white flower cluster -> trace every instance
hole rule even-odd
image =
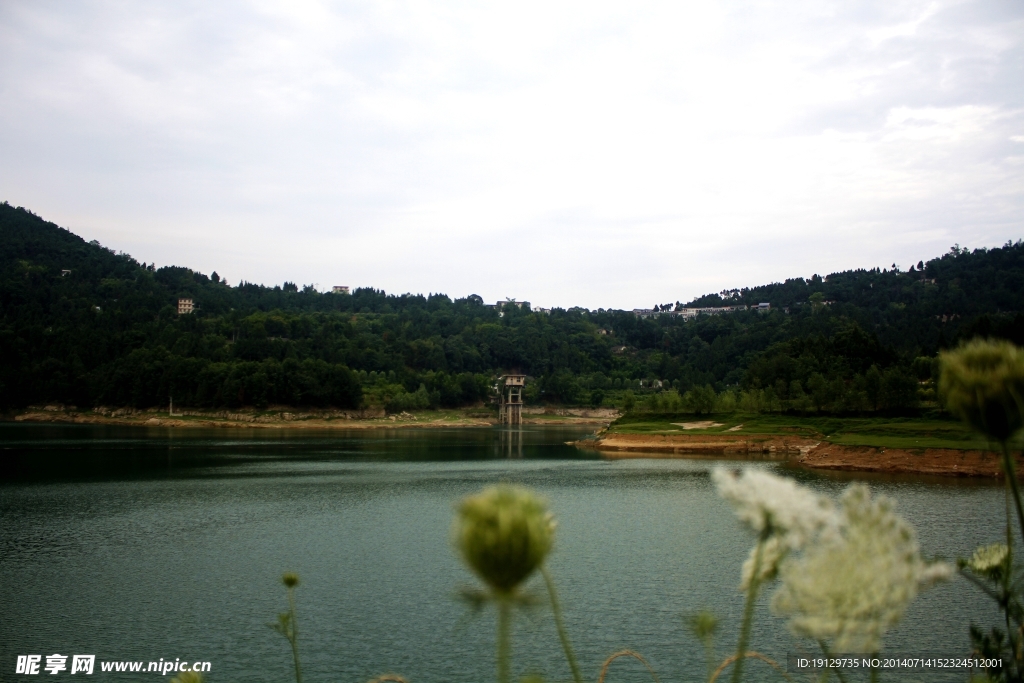
[[[755,565],[759,566],[757,580],[762,581],[774,578],[782,562],[790,551],[795,551],[820,538],[836,538],[839,528],[839,517],[831,500],[795,483],[791,480],[756,470],[747,470],[735,474],[719,467],[711,473],[720,495],[732,504],[739,518],[759,534],[768,534],[761,546],[761,558],[756,558],[758,547],[753,548],[743,566],[741,589],[747,590],[753,577]]]
[[[1009,553],[1008,547],[1004,544],[1000,543],[996,543],[985,546],[979,547],[973,554],[967,565],[970,569],[979,574],[990,576],[1001,571]]]
[[[797,635],[831,641],[833,652],[879,652],[885,631],[897,623],[920,588],[952,576],[952,567],[944,563],[929,564],[922,561],[913,528],[893,511],[892,501],[884,497],[872,498],[867,486],[856,484],[847,488],[837,509],[830,501],[787,479],[761,472],[745,472],[737,477],[719,469],[713,474],[721,495],[733,504],[740,518],[758,532],[771,531],[764,543],[763,557],[775,562],[783,583],[771,602],[775,611],[790,618],[790,627]],[[744,567],[744,586],[749,585],[752,568]],[[802,551],[801,555],[790,555],[791,551]],[[773,575],[759,572],[766,579]]]

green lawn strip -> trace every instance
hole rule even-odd
[[[624,416],[610,426],[608,434],[733,434],[747,436],[795,436],[826,441],[843,445],[909,449],[942,448],[968,450],[990,450],[995,447],[957,421],[935,417],[867,417],[803,416],[768,414],[717,414],[697,416],[691,414],[659,415],[642,413]],[[709,421],[722,425],[704,429],[684,429],[676,423],[692,422]],[[1024,439],[1018,438],[1013,448],[1024,448]]]
[[[953,440],[922,436],[897,436],[870,434],[839,434],[830,436],[826,440],[832,443],[851,446],[864,446],[886,448],[915,449],[935,448],[969,450],[993,450],[992,445],[985,440],[980,438],[968,440]]]

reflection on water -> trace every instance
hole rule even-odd
[[[391,430],[348,432],[252,430],[181,431],[15,425],[0,428],[7,480],[0,488],[0,612],[0,679],[7,680],[17,654],[93,653],[100,659],[194,658],[213,662],[210,681],[288,681],[291,661],[287,643],[265,625],[286,607],[279,573],[292,569],[303,577],[297,594],[305,681],[365,681],[385,671],[398,671],[418,682],[493,680],[494,613],[476,613],[457,599],[457,588],[475,582],[451,550],[449,532],[456,500],[500,480],[530,486],[549,499],[559,523],[551,566],[565,607],[567,624],[588,680],[596,680],[602,659],[618,649],[635,648],[651,661],[665,680],[694,681],[706,678],[702,648],[683,628],[683,615],[708,607],[722,618],[719,657],[733,648],[743,602],[736,585],[752,539],[712,489],[709,460],[604,460],[563,445],[587,432],[571,428]],[[899,510],[917,527],[923,552],[948,558],[967,555],[979,544],[998,540],[1004,505],[1001,489],[990,483],[891,477],[872,479],[871,486],[897,499]],[[997,613],[965,582],[951,582],[922,595],[887,641],[888,652],[966,654],[968,621],[994,625]],[[548,611],[535,607],[519,611],[514,625],[516,675],[540,672],[550,681],[570,678]],[[770,590],[762,601],[751,640],[756,649],[778,659],[800,647],[768,609]],[[791,473],[818,491],[836,496],[856,474]],[[639,666],[617,661],[610,681],[651,680]],[[769,670],[751,666],[749,680],[776,680]],[[964,674],[929,674],[916,680],[965,680]],[[781,470],[777,463],[733,463],[729,465]],[[915,680],[899,674],[882,680]]]
[[[349,430],[212,428],[206,429],[178,429],[112,426],[0,424],[0,480],[20,480],[188,476],[203,468],[232,468],[249,463],[293,462],[297,457],[304,461],[447,461],[493,459],[556,459],[597,458],[564,444],[592,433],[594,426],[566,426],[550,427],[353,429]]]
[[[499,435],[499,452],[507,459],[523,459],[523,432],[521,426],[512,426],[500,430]]]

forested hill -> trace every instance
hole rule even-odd
[[[624,311],[553,310],[547,315],[507,305],[500,312],[474,295],[454,300],[444,295],[391,295],[369,288],[346,294],[321,293],[308,286],[229,285],[213,273],[209,276],[181,267],[156,268],[79,237],[27,211],[4,203],[0,212],[0,407],[11,409],[39,403],[146,407],[165,404],[172,394],[176,405],[202,407],[264,406],[272,404],[350,408],[375,404],[393,409],[469,405],[489,400],[494,375],[514,368],[529,374],[528,401],[619,404],[627,392],[643,394],[660,379],[663,399],[703,386],[738,396],[767,395],[768,405],[821,410],[867,410],[910,406],[924,395],[918,382],[930,378],[935,352],[973,334],[1004,336],[1024,345],[1024,244],[970,252],[959,248],[908,269],[858,270],[705,296],[691,303],[696,306],[772,303],[768,314],[749,310],[688,320],[669,314],[641,318]],[[178,316],[176,307],[179,296],[195,300],[196,312]]]

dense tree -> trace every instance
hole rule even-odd
[[[664,313],[643,319],[625,311],[570,309],[541,314],[513,305],[490,307],[477,295],[454,300],[444,295],[393,295],[367,287],[348,294],[323,293],[291,282],[274,288],[245,282],[230,287],[216,272],[208,276],[183,267],[156,268],[81,238],[23,209],[2,204],[0,216],[0,406],[10,408],[43,402],[140,407],[163,405],[173,396],[176,405],[206,407],[285,405],[352,407],[373,403],[392,410],[469,405],[489,400],[496,375],[514,369],[533,377],[526,390],[528,400],[595,404],[612,399],[649,405],[677,405],[704,413],[712,402],[798,410],[877,410],[912,406],[933,374],[935,352],[976,334],[1024,342],[1024,248],[1020,242],[973,253],[956,247],[941,257],[907,269],[857,270],[705,296],[689,306],[772,304],[769,312],[750,310],[686,320],[670,312],[682,305],[658,305]],[[179,316],[175,305],[182,296],[195,300],[195,313]],[[661,380],[665,397],[648,402],[655,379]]]

